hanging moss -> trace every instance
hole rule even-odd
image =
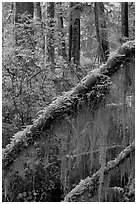
[[[13,190],[14,184],[11,193],[7,190],[15,181],[15,175],[18,170],[19,180],[23,179],[22,183],[25,193],[29,187],[32,194],[29,199],[34,201],[43,195],[42,201],[53,201],[56,193],[61,191],[63,185],[64,196],[74,188],[74,192],[72,200],[89,201],[107,200],[108,192],[112,197],[116,194],[116,200],[121,195],[116,187],[122,187],[129,183],[130,169],[127,170],[128,164],[131,168],[134,165],[128,157],[120,160],[120,164],[116,164],[119,160],[118,153],[134,140],[133,108],[134,104],[126,102],[127,99],[131,94],[134,98],[133,83],[129,83],[125,86],[126,75],[125,71],[130,63],[125,64],[134,58],[134,42],[128,42],[121,47],[100,69],[92,71],[75,87],[70,91],[64,94],[55,100],[47,107],[38,113],[32,124],[23,131],[17,133],[13,138],[11,142],[4,151],[3,158],[3,168],[4,172],[3,177],[9,181],[5,186],[5,198],[9,192],[16,200]],[[20,200],[24,194],[18,188],[17,192]],[[117,156],[117,161],[110,162],[106,167],[106,163]],[[80,184],[80,190],[76,185],[82,180]],[[30,179],[26,179],[25,175],[30,176]],[[86,181],[84,179],[89,176]],[[75,186],[78,191],[75,191]],[[46,193],[43,194],[43,189]]]
[[[99,171],[95,173],[91,178],[89,177],[82,181],[67,195],[66,196],[64,200],[66,202],[72,202],[81,201],[81,198],[86,197],[88,199],[89,196],[86,194],[90,194],[90,197],[94,197],[98,189],[99,185],[99,181],[100,171]],[[135,144],[134,142],[129,146],[122,152],[119,155],[115,160],[108,162],[107,166],[104,169],[104,176],[107,177],[108,173],[117,167],[120,166],[121,169],[121,165],[125,162],[127,158],[132,157],[135,151]]]
[[[27,126],[27,132],[26,129],[19,134],[14,136],[14,140],[12,140],[11,144],[7,145],[7,146],[3,152],[3,169],[7,170],[6,169],[19,155],[24,149],[28,148],[28,146],[32,144],[40,137],[41,133],[45,130],[49,132],[52,127],[53,124],[56,124],[57,121],[62,120],[63,120],[66,115],[72,115],[77,114],[78,108],[78,107],[81,103],[81,99],[82,100],[84,104],[85,101],[85,97],[87,93],[94,93],[95,94],[91,94],[91,102],[98,98],[97,93],[98,95],[98,88],[103,76],[103,78],[107,76],[110,77],[119,69],[122,63],[128,60],[130,60],[130,58],[134,57],[135,53],[135,43],[131,41],[126,43],[118,50],[114,56],[110,57],[106,64],[102,66],[99,70],[89,73],[79,84],[70,91],[58,98],[50,105],[38,114],[37,118],[34,121],[33,125],[29,126],[29,129]],[[105,83],[103,87],[102,85],[100,88],[101,92],[103,89],[103,94],[104,94],[108,93],[106,91],[104,92]],[[97,100],[95,104],[98,102]],[[106,76],[103,75],[105,74]],[[107,88],[107,83],[106,86]]]

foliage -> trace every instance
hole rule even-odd
[[[24,179],[17,170],[11,177],[9,201],[28,202],[35,201],[60,201],[62,195],[67,193],[71,189],[82,179],[91,174],[101,166],[101,171],[99,183],[99,198],[101,202],[101,191],[103,184],[105,164],[109,154],[106,153],[107,141],[117,143],[115,134],[119,140],[121,146],[126,144],[134,138],[133,131],[134,126],[133,121],[133,112],[127,108],[125,104],[128,99],[133,109],[132,103],[129,98],[133,98],[134,90],[126,95],[126,100],[123,102],[123,94],[125,90],[119,87],[124,80],[120,77],[120,82],[112,85],[109,77],[102,77],[102,81],[95,83],[91,83],[94,89],[84,97],[82,90],[88,90],[88,86],[91,79],[87,77],[85,82],[81,85],[76,86],[88,72],[99,67],[101,62],[100,62],[97,38],[95,30],[94,7],[94,2],[79,3],[81,15],[81,37],[80,66],[76,65],[73,58],[68,63],[69,42],[68,30],[70,26],[69,17],[70,10],[68,2],[55,3],[55,14],[53,19],[47,19],[47,2],[41,3],[42,17],[38,19],[36,15],[36,9],[34,12],[34,19],[26,13],[19,15],[20,20],[15,23],[14,3],[7,2],[3,3],[2,48],[2,78],[3,94],[2,96],[3,148],[10,143],[11,136],[17,133],[12,140],[12,146],[18,141],[18,145],[22,144],[20,140],[22,132],[18,132],[24,130],[24,135],[23,139],[28,136],[27,140],[32,133],[26,134],[24,128],[29,125],[33,124],[35,126],[33,119],[38,111],[47,107],[53,99],[75,86],[73,90],[77,96],[71,99],[75,106],[70,111],[70,99],[66,97],[65,102],[62,106],[62,110],[65,110],[64,115],[61,115],[65,122],[61,124],[62,133],[48,140],[48,143],[43,150],[40,144],[34,144],[36,154],[34,157],[34,162],[28,159],[28,163],[22,163],[23,167]],[[105,2],[105,18],[107,25],[108,39],[111,52],[118,48],[121,43],[126,40],[120,36],[121,28],[121,18],[120,3]],[[119,104],[117,110],[107,124],[110,113],[96,111],[102,98],[104,103],[106,99],[106,92],[108,95],[108,87],[110,87],[114,97],[110,97],[110,103],[117,105],[117,101],[124,103],[122,107]],[[135,25],[135,7],[134,3],[129,4],[129,27],[130,35],[129,39],[134,39]],[[46,36],[52,30],[53,37],[51,45],[54,49],[54,63],[52,64],[48,59]],[[65,118],[67,110],[69,115],[76,111],[79,118]],[[50,148],[50,152],[46,152],[47,160],[47,164],[43,159],[46,149]],[[33,139],[38,138],[41,126],[35,134]],[[98,152],[98,162],[93,162],[97,150]],[[53,106],[57,112],[55,115],[59,113],[55,102]],[[83,112],[83,103],[85,99],[87,103]],[[60,26],[60,16],[63,20],[63,26]],[[122,180],[126,171],[120,174]],[[50,26],[50,20],[52,20],[53,27]],[[96,79],[96,70],[93,75]],[[90,113],[93,108],[96,112]],[[128,113],[128,117],[125,113],[125,108]],[[81,101],[76,101],[81,96]],[[41,125],[44,122],[39,121]],[[17,153],[19,147],[17,144]],[[83,113],[82,117],[79,112]],[[94,106],[92,103],[94,98]],[[53,119],[51,114],[50,119]],[[24,139],[23,144],[26,144]],[[66,96],[64,93],[62,97]]]
[[[88,71],[97,67],[99,62],[98,57],[97,43],[95,31],[94,12],[94,3],[81,3],[81,63],[82,67],[78,68],[72,63],[69,65],[66,58],[65,60],[58,50],[62,48],[60,43],[62,36],[65,41],[66,52],[68,53],[68,49],[69,7],[68,3],[65,2],[60,4],[60,9],[55,3],[56,14],[53,20],[54,22],[54,40],[53,44],[55,51],[55,74],[51,70],[50,63],[45,61],[40,42],[43,42],[41,35],[42,29],[44,29],[43,34],[45,35],[47,30],[51,28],[48,25],[48,20],[45,15],[44,11],[46,3],[41,4],[43,19],[37,21],[36,17],[34,21],[28,16],[25,14],[22,15],[18,24],[14,24],[14,16],[13,3],[3,3],[3,58],[2,56],[3,64],[3,122],[7,121],[14,126],[17,126],[19,130],[26,125],[31,123],[37,111],[41,109],[50,103],[52,98],[61,93],[68,90],[76,84]],[[109,2],[105,4],[105,12],[109,36],[110,49],[115,50],[120,44],[119,38],[120,26],[120,3],[109,3]],[[134,3],[129,5],[129,22],[134,22]],[[61,14],[63,18],[63,28],[59,28],[59,23],[58,14]],[[134,24],[129,23],[130,27],[131,38],[134,38]],[[13,35],[20,36],[19,45],[17,46]]]
[[[51,66],[49,62],[45,62],[43,65],[43,57],[40,44],[39,43],[41,36],[33,35],[39,29],[39,25],[35,22],[26,14],[21,14],[19,22],[14,25],[11,22],[12,14],[7,22],[3,31],[3,35],[6,40],[3,40],[3,83],[3,123],[9,123],[13,125],[18,127],[19,131],[27,125],[32,123],[32,119],[38,111],[50,103],[52,98],[64,91],[68,90],[77,83],[81,79],[77,79],[77,74],[74,67],[72,75],[74,75],[72,81],[71,78],[70,73],[73,66],[70,67],[64,59],[60,56],[56,59],[55,64],[55,73],[52,72],[50,68]],[[18,43],[17,45],[14,39],[14,35],[16,35],[18,39]],[[3,138],[5,138],[4,133],[3,131]]]

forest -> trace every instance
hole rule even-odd
[[[105,202],[135,202],[135,196],[135,82],[135,2],[2,2],[2,145],[3,151],[2,166],[3,170],[2,177],[2,202],[8,202]]]

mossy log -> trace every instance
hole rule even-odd
[[[95,86],[101,83],[101,81],[112,76],[114,74],[120,69],[121,65],[128,61],[135,56],[135,41],[130,41],[125,43],[121,48],[117,50],[115,54],[109,58],[107,62],[98,69],[89,73],[86,77],[83,78],[79,84],[70,91],[65,93],[60,97],[55,100],[47,107],[38,113],[32,125],[26,127],[26,129],[15,134],[10,144],[6,146],[6,147],[3,151],[3,160],[2,162],[4,171],[8,170],[8,168],[21,153],[31,145],[33,145],[35,141],[39,139],[43,131],[45,131],[49,134],[54,125],[59,121],[63,121],[66,115],[72,115],[77,114],[78,109],[78,105],[81,104],[82,99],[90,92],[95,91]],[[109,83],[106,88],[102,87],[103,94],[107,94],[109,89]],[[97,95],[97,91],[92,95],[91,101],[95,99]],[[83,102],[84,104],[84,99]]]
[[[96,192],[99,187],[99,184],[100,170],[96,172],[91,178],[89,177],[84,180],[83,180],[69,193],[65,196],[64,202],[73,202],[82,201],[85,193],[87,198],[87,194],[90,197],[94,197],[94,196]],[[122,164],[130,157],[132,157],[135,152],[135,142],[134,142],[130,145],[119,154],[118,157],[111,161],[107,163],[107,164],[104,170],[104,179],[106,179],[109,173],[114,169]]]

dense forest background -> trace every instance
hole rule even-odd
[[[134,195],[134,149],[134,56],[135,22],[135,2],[2,2],[2,131],[3,163],[3,201],[35,201],[60,201],[64,199],[68,201],[77,200],[77,193],[81,193],[84,185],[83,195],[80,200],[100,201],[104,199],[108,201],[134,201]],[[89,186],[89,175],[91,179],[98,170],[97,180],[93,178],[95,185],[91,185],[92,189],[88,197],[87,192]],[[108,172],[111,168],[107,163],[116,158],[110,176]],[[90,198],[91,192],[95,192],[97,187],[98,195]],[[70,191],[79,185],[78,192],[74,190],[72,195]],[[101,189],[108,193],[107,197],[103,194]],[[82,84],[78,83],[85,77]],[[104,70],[109,72],[108,77]]]
[[[99,67],[100,64],[105,62],[110,55],[124,42],[134,38],[135,32],[135,2],[120,3],[104,2],[99,3],[89,2],[40,2],[36,3],[30,2],[19,2],[15,3],[9,2],[3,2],[2,5],[2,86],[3,92],[2,96],[3,148],[10,142],[10,137],[15,133],[32,123],[32,121],[37,112],[50,103],[52,99],[74,86],[91,70]]]

